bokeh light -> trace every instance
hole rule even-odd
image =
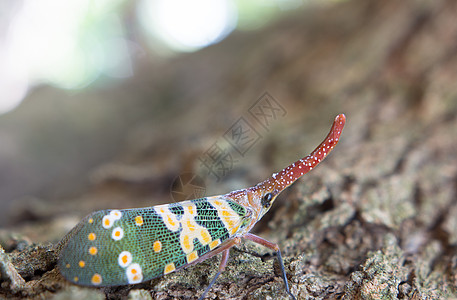
[[[124,70],[130,68],[125,63],[126,50],[121,23],[114,12],[116,7],[123,1],[106,1],[72,0],[61,1],[57,0],[46,0],[40,1],[24,0],[18,8],[14,17],[9,25],[0,47],[0,67],[2,71],[0,75],[0,86],[2,93],[0,100],[0,113],[9,111],[20,103],[29,88],[42,83],[48,84],[65,89],[78,89],[87,86],[103,73],[110,75],[110,71],[114,71],[115,77],[126,73],[113,66],[113,57],[122,64]],[[114,40],[117,47],[112,47]]]
[[[302,0],[197,0],[193,1],[175,0],[140,0],[136,2],[121,0],[41,0],[5,1],[0,23],[0,115],[14,109],[23,99],[31,88],[41,84],[51,85],[58,88],[72,90],[85,88],[92,85],[99,78],[123,79],[134,75],[135,54],[145,53],[149,50],[165,59],[171,54],[194,51],[221,41],[236,28],[251,30],[264,26],[275,19],[282,10],[293,9],[302,4]]]
[[[231,32],[236,27],[237,15],[236,7],[233,1],[229,0],[197,0],[193,1],[177,0],[159,0],[153,1],[143,0],[138,7],[138,13],[140,21],[145,29],[153,36],[156,36],[175,51],[193,51],[204,47],[219,41]]]

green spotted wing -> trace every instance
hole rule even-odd
[[[94,212],[83,220],[65,238],[58,264],[60,271],[67,280],[80,285],[111,286],[138,283],[172,272],[193,262],[206,253],[211,251],[240,231],[250,220],[248,210],[236,202],[218,197],[211,197],[177,203],[144,208],[120,210],[106,210]]]

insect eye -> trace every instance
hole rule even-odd
[[[273,197],[272,193],[268,193],[266,194],[265,194],[261,201],[261,203],[265,208],[266,206],[266,208],[270,206],[271,201]]]

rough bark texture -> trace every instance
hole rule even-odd
[[[109,113],[99,112],[103,116],[122,119],[115,128],[103,127],[111,138],[108,146],[98,143],[96,138],[86,140],[105,151],[118,153],[112,161],[83,176],[90,179],[91,185],[79,189],[78,196],[54,197],[13,206],[16,223],[1,231],[0,242],[5,250],[0,253],[1,282],[0,297],[120,299],[196,299],[203,291],[216,271],[219,258],[214,258],[182,271],[138,285],[104,289],[91,289],[73,286],[63,279],[55,267],[56,258],[53,245],[84,215],[95,209],[154,205],[169,202],[171,181],[182,172],[196,172],[200,157],[239,117],[244,116],[263,92],[268,91],[285,110],[285,117],[279,117],[267,128],[257,127],[262,139],[243,156],[239,156],[230,173],[219,181],[210,176],[205,179],[207,195],[220,194],[254,184],[309,152],[321,141],[336,113],[345,113],[348,121],[340,143],[322,164],[284,193],[256,228],[255,233],[281,246],[292,293],[299,299],[431,299],[457,297],[457,21],[457,1],[374,1],[356,0],[325,7],[315,7],[300,11],[262,31],[233,35],[218,45],[173,60],[165,65],[144,62],[136,77],[123,85],[104,90],[77,94],[82,112],[92,97],[108,98]],[[265,249],[247,243],[231,252],[228,267],[207,295],[209,299],[288,299],[276,263],[268,256],[256,257],[245,252],[269,253]],[[17,111],[29,121],[35,118],[24,112],[33,111],[32,100]],[[57,92],[41,90],[30,96],[44,98]],[[100,124],[84,119],[89,132]],[[122,152],[113,150],[117,142],[125,145]]]

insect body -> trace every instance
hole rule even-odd
[[[204,297],[226,265],[230,248],[240,243],[242,238],[261,244],[275,251],[280,264],[287,293],[295,299],[289,288],[279,246],[249,232],[258,220],[268,211],[279,193],[322,161],[338,142],[346,120],[344,115],[340,114],[336,117],[330,132],[322,143],[309,155],[299,160],[273,176],[253,187],[221,195],[176,203],[143,208],[119,210],[105,210],[94,212],[79,223],[61,242],[60,247],[61,251],[58,265],[61,272],[66,279],[76,284],[88,286],[113,286],[140,283],[172,272],[222,253],[222,257],[218,272],[200,298]]]

